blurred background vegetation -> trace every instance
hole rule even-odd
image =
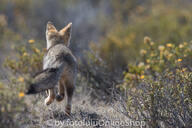
[[[192,85],[191,81],[192,59],[192,47],[191,43],[192,37],[192,1],[190,0],[129,0],[81,0],[77,1],[73,0],[70,1],[66,0],[48,0],[44,1],[32,0],[0,0],[0,7],[0,81],[0,96],[1,100],[0,105],[0,124],[9,124],[10,126],[21,125],[15,120],[20,112],[27,111],[28,108],[24,99],[24,84],[25,78],[34,74],[42,69],[42,59],[46,47],[45,34],[45,29],[47,21],[52,21],[59,30],[69,22],[73,22],[73,28],[70,48],[78,59],[79,69],[77,86],[81,88],[91,89],[95,90],[91,94],[92,100],[97,99],[109,102],[113,99],[117,101],[123,98],[122,104],[126,103],[123,114],[132,119],[146,120],[148,127],[192,127]]]

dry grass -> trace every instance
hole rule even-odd
[[[45,97],[43,96],[26,96],[25,99],[26,102],[28,107],[28,112],[26,113],[22,113],[19,118],[18,116],[18,121],[21,122],[21,127],[37,128],[62,127],[67,127],[67,125],[63,125],[62,123],[72,121],[70,122],[75,122],[78,121],[78,123],[85,122],[87,123],[87,126],[83,125],[81,125],[82,128],[87,127],[117,127],[118,125],[119,124],[114,124],[115,120],[117,122],[123,121],[124,123],[130,119],[120,112],[121,108],[120,106],[121,106],[120,102],[115,102],[112,104],[107,104],[102,101],[96,100],[95,99],[92,103],[91,97],[84,94],[77,94],[77,92],[73,99],[72,113],[71,117],[67,117],[65,114],[64,109],[65,105],[65,101],[59,103],[55,101],[50,106],[46,106],[44,105],[44,101]],[[70,127],[80,127],[78,126],[74,126],[70,123]],[[92,125],[88,124],[88,123],[92,122],[93,124]],[[104,125],[103,123],[109,123]],[[111,122],[111,126],[110,124],[109,122]],[[100,125],[98,124],[101,123]],[[135,126],[130,126],[133,127]]]

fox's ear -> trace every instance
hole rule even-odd
[[[69,46],[70,42],[71,35],[72,29],[72,23],[69,23],[68,25],[58,32],[61,34],[61,35],[63,39],[65,44],[68,46]]]
[[[52,22],[48,21],[46,29],[46,32],[57,32],[57,30],[53,24]]]

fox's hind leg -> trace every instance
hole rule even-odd
[[[54,87],[53,89],[49,89],[48,92],[49,93],[47,98],[45,100],[45,105],[49,105],[54,101],[55,97]]]
[[[69,115],[71,114],[71,110],[72,104],[71,105],[72,99],[72,98],[74,90],[74,85],[73,81],[66,80],[65,83],[66,90],[67,96],[67,104],[65,108],[65,112],[68,116]]]
[[[58,92],[59,90],[57,97],[56,95],[56,100],[59,102],[63,100],[65,96],[65,83],[63,82],[65,82],[62,78],[59,82],[59,87]]]

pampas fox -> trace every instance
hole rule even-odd
[[[48,96],[45,100],[45,104],[47,105],[51,104],[54,100],[55,99],[60,102],[64,99],[65,95],[67,96],[67,104],[65,110],[66,114],[70,115],[71,111],[71,103],[74,90],[75,86],[75,81],[76,77],[77,67],[76,59],[69,48],[71,35],[72,23],[70,23],[65,27],[61,30],[59,32],[51,22],[47,22],[46,32],[47,48],[47,52],[45,56],[44,55],[43,66],[43,71],[37,74],[35,77],[33,82],[29,87],[27,94],[32,94],[47,90],[48,88]],[[54,91],[55,87],[58,83],[59,84],[58,93],[56,96]]]

